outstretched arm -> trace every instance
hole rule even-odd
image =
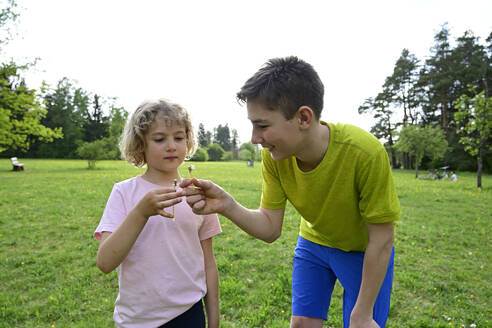
[[[351,314],[350,323],[350,328],[362,328],[364,327],[379,328],[379,326],[373,319],[373,308],[381,286],[386,274],[392,251],[394,236],[394,225],[392,221],[387,223],[374,224],[366,223],[369,239],[364,258],[361,286],[357,300]]]
[[[266,242],[273,242],[279,237],[281,233],[284,213],[284,209],[275,210],[271,210],[260,207],[258,210],[247,209],[240,204],[228,193],[220,187],[210,181],[204,180],[198,180],[194,178],[192,179],[184,179],[180,186],[185,189],[187,197],[187,201],[195,214],[205,214],[218,213],[229,219],[247,233]],[[199,188],[193,189],[192,185]]]

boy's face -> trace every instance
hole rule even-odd
[[[301,136],[298,124],[298,120],[296,116],[289,120],[286,119],[280,110],[271,110],[267,108],[262,104],[257,102],[247,101],[248,117],[253,126],[251,141],[254,144],[261,144],[263,148],[267,148],[271,155],[275,161],[280,161],[291,156],[295,156],[298,151]]]
[[[150,126],[149,129],[145,135],[145,157],[147,164],[148,170],[157,170],[163,172],[174,172],[184,160],[187,148],[186,143],[186,135],[185,128],[181,125],[176,124],[168,125],[165,120],[157,116]]]

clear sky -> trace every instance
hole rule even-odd
[[[78,86],[88,91],[109,97],[118,97],[117,103],[131,113],[145,99],[163,97],[177,102],[189,109],[196,128],[202,122],[208,131],[220,124],[237,129],[242,143],[249,141],[251,128],[245,108],[236,103],[235,95],[245,81],[271,57],[295,55],[312,64],[318,72],[325,86],[325,105],[322,120],[351,123],[369,130],[373,122],[371,116],[359,116],[356,111],[366,98],[375,96],[380,90],[386,76],[390,75],[404,47],[423,61],[429,55],[435,33],[447,22],[454,40],[468,30],[481,37],[482,45],[492,29],[492,0],[387,0],[324,1],[258,0],[243,1],[225,0],[152,1],[96,0],[17,0],[21,14],[16,30],[18,34],[4,49],[3,57],[13,57],[19,64],[39,57],[40,61],[27,77],[29,86],[37,89],[43,79],[53,86],[64,76],[78,82]]]

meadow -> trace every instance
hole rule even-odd
[[[26,171],[13,173],[9,159],[0,159],[0,327],[113,327],[112,312],[118,286],[116,271],[104,276],[95,265],[98,244],[93,235],[114,183],[142,173],[144,169],[137,169],[122,161],[100,161],[93,170],[87,169],[87,162],[80,160],[45,160],[23,159]],[[391,308],[387,327],[492,327],[492,257],[491,229],[492,225],[492,175],[483,176],[483,191],[476,188],[475,173],[458,172],[458,182],[415,180],[413,171],[395,170],[394,175],[403,214],[396,227],[395,275]],[[223,233],[213,239],[220,279],[221,327],[288,327],[290,318],[291,276],[292,258],[298,232],[299,217],[290,205],[286,212],[282,236],[274,243],[268,244],[250,237],[225,218],[220,216]],[[252,169],[243,162],[195,163],[195,177],[213,180],[228,190],[244,205],[251,208],[258,208],[261,191],[261,171],[259,162]],[[337,284],[325,327],[342,328],[342,288]]]

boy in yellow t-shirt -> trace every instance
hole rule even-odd
[[[399,218],[400,210],[386,151],[375,137],[352,125],[326,123],[320,120],[323,103],[324,87],[318,75],[311,65],[295,57],[273,58],[248,80],[237,95],[238,99],[247,103],[248,117],[253,124],[252,143],[263,145],[262,164],[263,179],[261,205],[257,210],[246,209],[228,193],[210,181],[185,179],[180,187],[199,186],[200,194],[188,187],[187,201],[197,214],[220,213],[251,235],[267,242],[274,242],[280,236],[287,199],[302,216],[299,236],[293,262],[291,327],[320,327],[326,318],[335,281],[339,280],[344,289],[343,306],[344,328],[373,328],[384,327],[388,316],[393,273],[393,257],[394,222]]]

